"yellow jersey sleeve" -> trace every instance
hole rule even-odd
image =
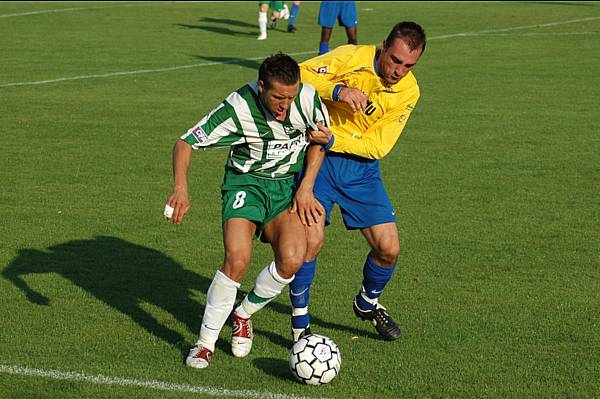
[[[338,47],[332,51],[317,57],[307,60],[300,64],[301,78],[302,82],[310,83],[316,88],[322,99],[326,100],[333,101],[332,94],[336,85],[341,84],[346,84],[345,77],[353,68],[356,64],[356,54],[354,45],[347,45]]]

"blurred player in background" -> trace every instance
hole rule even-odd
[[[185,363],[190,367],[205,368],[212,359],[219,334],[230,314],[232,319],[232,353],[238,357],[246,356],[251,350],[253,334],[250,317],[276,297],[293,278],[295,273],[302,265],[306,252],[306,229],[292,205],[294,177],[303,164],[308,143],[307,129],[317,129],[317,124],[330,125],[327,112],[314,88],[309,84],[301,84],[298,64],[289,55],[277,54],[266,59],[261,65],[257,82],[250,83],[235,91],[177,141],[173,151],[174,189],[167,199],[165,214],[167,220],[178,225],[190,208],[188,193],[188,172],[192,157],[192,151],[209,147],[231,147],[226,164],[222,187],[222,221],[225,256],[222,267],[217,271],[208,290],[203,318],[197,343],[190,351]],[[254,287],[232,313],[240,283],[250,264],[254,237],[259,237],[272,246],[275,259],[258,274]],[[318,154],[319,165],[322,160],[320,146],[312,146],[308,148],[307,164]],[[315,215],[322,214],[324,209],[313,198],[312,205],[302,208]]]
[[[272,10],[271,19],[269,24],[269,28],[274,29],[276,26],[277,19],[281,19],[282,18],[286,20],[290,19],[290,13],[288,8],[284,1],[259,1],[259,16],[258,20],[260,33],[257,40],[266,40],[267,36],[267,32],[268,12],[270,8]]]
[[[340,26],[344,26],[348,40],[348,44],[357,44],[357,27],[358,19],[355,2],[353,1],[322,1],[320,7],[318,20],[321,27],[321,39],[319,47],[319,55],[329,52],[329,41],[331,37],[334,26],[337,20]]]
[[[301,1],[294,1],[290,12],[290,16],[289,18],[287,31],[291,33],[295,33],[297,30],[295,26],[296,19],[298,15],[300,9],[300,5]]]
[[[371,248],[364,261],[362,285],[353,302],[353,312],[360,318],[372,322],[380,335],[387,340],[394,340],[400,337],[400,328],[378,300],[394,273],[400,248],[395,212],[383,184],[378,160],[384,157],[394,147],[420,96],[419,87],[412,71],[426,47],[426,37],[423,28],[414,22],[401,22],[394,27],[379,49],[374,45],[343,45],[328,53],[303,62],[300,66],[302,81],[315,86],[328,108],[332,128],[320,128],[318,132],[311,132],[311,140],[324,146],[327,154],[317,174],[308,166],[300,188],[296,194],[296,201],[301,205],[303,196],[309,201],[313,193],[306,191],[314,185],[314,195],[325,208],[326,218],[307,228],[308,244],[306,261],[290,286],[290,297],[292,304],[292,331],[295,341],[310,330],[310,317],[308,310],[311,285],[315,275],[316,259],[324,242],[324,225],[329,223],[334,203],[338,203],[347,230],[360,230]]]

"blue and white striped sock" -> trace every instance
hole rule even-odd
[[[289,294],[292,305],[292,327],[298,329],[305,329],[310,323],[310,316],[308,312],[308,307],[310,295],[310,289],[316,273],[316,259],[306,262],[295,275],[295,279],[290,283],[290,292]]]

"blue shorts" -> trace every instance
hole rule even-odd
[[[357,13],[355,3],[354,1],[322,1],[321,4],[319,14],[319,25],[328,28],[333,28],[337,19],[340,26],[343,26],[347,28],[352,28],[356,26],[358,21]]]
[[[386,191],[382,180],[378,161],[359,157],[355,157],[334,153],[327,153],[316,179],[314,189],[314,195],[324,207],[326,211],[326,224],[330,223],[331,212],[335,203],[339,205],[344,223],[348,230],[365,228],[384,223],[396,222],[395,212]]]

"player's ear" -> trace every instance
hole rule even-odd
[[[260,93],[262,94],[265,89],[265,85],[263,81],[262,80],[258,80],[258,84],[259,92]]]

